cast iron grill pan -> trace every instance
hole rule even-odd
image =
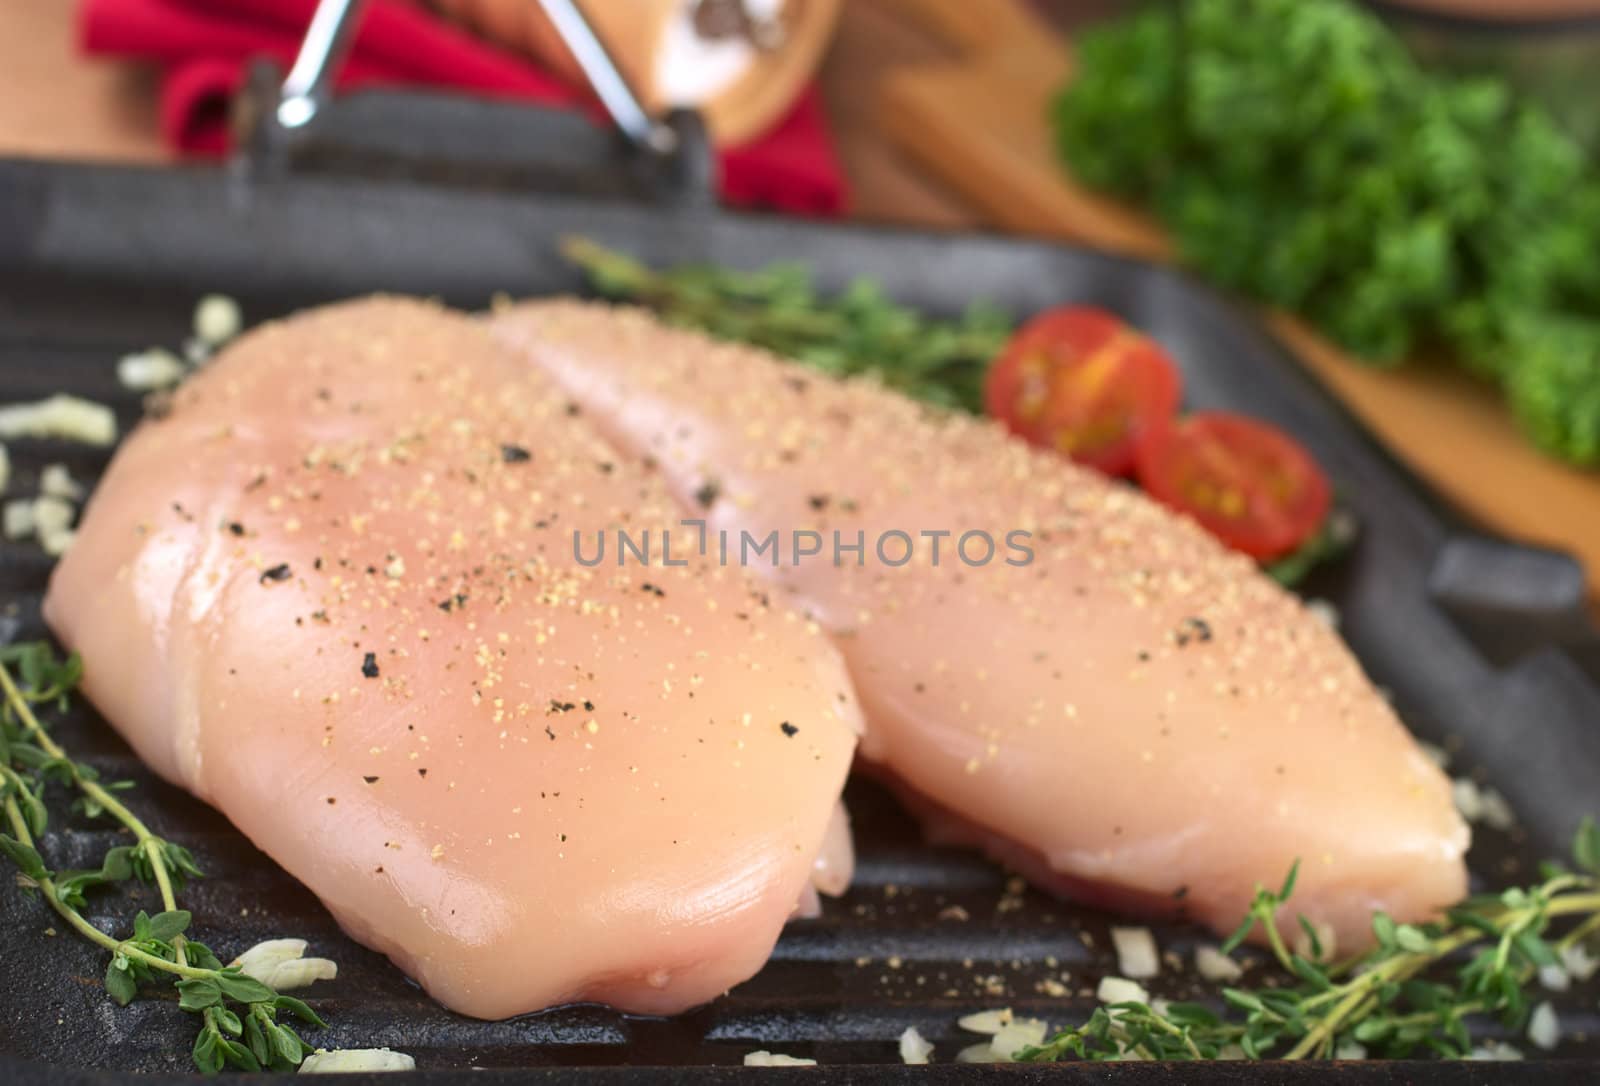
[[[114,380],[114,359],[133,348],[181,342],[198,295],[217,290],[240,299],[249,324],[309,304],[377,290],[433,294],[457,306],[482,307],[496,290],[518,295],[579,290],[581,279],[555,252],[561,235],[580,232],[660,264],[702,259],[752,268],[779,259],[809,263],[825,288],[868,274],[897,299],[943,314],[985,297],[1021,315],[1068,298],[1109,306],[1168,345],[1184,369],[1191,407],[1224,406],[1274,419],[1309,444],[1365,527],[1358,550],[1307,587],[1338,606],[1348,640],[1418,734],[1456,751],[1452,773],[1474,772],[1508,796],[1520,820],[1510,834],[1478,828],[1471,863],[1479,888],[1533,880],[1538,858],[1562,855],[1581,814],[1600,808],[1600,692],[1579,660],[1593,648],[1577,569],[1565,557],[1484,539],[1438,505],[1271,342],[1225,303],[1172,271],[1062,246],[978,236],[895,232],[693,212],[666,216],[635,205],[584,199],[453,192],[406,183],[296,178],[246,184],[221,171],[162,171],[0,162],[0,401],[13,402],[65,390],[116,405],[125,431],[140,407]],[[845,1082],[983,1081],[1299,1083],[1327,1073],[1359,1083],[1600,1082],[1600,1026],[1594,986],[1558,997],[1570,1060],[1537,1066],[1370,1062],[1323,1069],[1245,1064],[1210,1066],[898,1067],[896,1038],[911,1025],[935,1042],[940,1061],[978,1039],[955,1028],[959,1014],[1002,1005],[1064,1025],[1087,1016],[1099,977],[1115,970],[1105,915],[1029,892],[971,853],[929,848],[890,798],[865,780],[850,785],[860,860],[855,888],[816,920],[792,923],[763,972],[719,1001],[672,1020],[631,1018],[594,1005],[562,1008],[501,1023],[479,1023],[443,1011],[382,958],[345,939],[316,901],[207,807],[146,773],[111,729],[80,703],[58,727],[72,748],[111,778],[135,778],[137,807],[156,831],[191,846],[209,874],[183,895],[201,936],[225,958],[262,939],[293,934],[340,963],[340,977],[309,992],[333,1027],[310,1038],[324,1047],[390,1046],[414,1054],[427,1084],[484,1081],[469,1069],[521,1069],[517,1081],[628,1084],[768,1075]],[[188,1073],[193,1021],[169,1000],[143,999],[117,1010],[101,990],[104,955],[73,936],[44,934],[54,918],[39,900],[0,891],[0,1083],[172,1082]],[[42,637],[38,608],[51,564],[30,544],[0,544],[0,635]],[[108,457],[77,445],[15,441],[13,494],[32,494],[41,465],[64,460],[79,479],[95,479]],[[57,808],[44,851],[57,867],[97,862],[111,836]],[[819,1059],[821,1071],[744,1071],[735,1065],[757,1047]],[[104,927],[126,927],[131,909],[114,893],[95,899],[89,916]],[[1209,990],[1168,967],[1153,987],[1159,996],[1197,996]],[[1160,945],[1189,963],[1198,932],[1157,928]]]

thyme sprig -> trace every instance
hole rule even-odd
[[[983,377],[992,359],[1001,352],[1012,330],[1012,320],[990,304],[975,303],[956,321],[939,320],[891,301],[871,279],[858,279],[836,297],[820,296],[803,264],[778,264],[756,271],[742,271],[710,265],[691,265],[656,271],[634,258],[579,236],[563,240],[562,254],[586,272],[592,285],[603,294],[649,306],[669,323],[702,330],[718,338],[751,343],[838,376],[872,374],[884,384],[914,398],[946,407],[981,412]]]
[[[316,1028],[327,1025],[304,1001],[281,994],[235,967],[226,967],[207,946],[188,937],[192,914],[177,907],[177,893],[201,871],[189,850],[152,832],[115,794],[131,788],[132,782],[102,783],[93,767],[71,758],[40,721],[34,706],[64,707],[83,670],[76,654],[60,661],[46,642],[0,647],[0,807],[8,833],[0,831],[0,851],[19,868],[18,884],[41,895],[73,930],[111,954],[104,981],[107,993],[120,1005],[127,1005],[146,988],[173,983],[182,1009],[200,1016],[201,1028],[191,1051],[196,1068],[209,1075],[229,1066],[241,1070],[294,1070],[313,1049],[290,1026],[278,1020],[280,1011]],[[75,808],[90,818],[109,817],[132,834],[135,843],[109,848],[97,869],[52,871],[38,848],[49,821],[43,793],[50,782],[75,790]],[[163,907],[155,916],[139,910],[130,936],[120,938],[100,929],[83,915],[89,891],[132,879],[156,886]],[[20,682],[10,672],[15,665]]]
[[[1600,932],[1600,827],[1586,818],[1572,848],[1575,871],[1548,864],[1538,885],[1468,898],[1437,923],[1401,924],[1380,911],[1373,917],[1374,948],[1341,962],[1325,962],[1315,927],[1299,917],[1308,939],[1309,956],[1290,949],[1282,937],[1279,914],[1294,892],[1295,868],[1277,892],[1259,888],[1243,922],[1222,947],[1229,953],[1259,928],[1275,960],[1297,983],[1277,987],[1223,988],[1221,1010],[1199,1003],[1121,1002],[1098,1008],[1083,1025],[1063,1031],[1017,1055],[1019,1061],[1046,1062],[1072,1058],[1104,1060],[1138,1057],[1160,1060],[1214,1059],[1228,1057],[1304,1059],[1330,1058],[1350,1041],[1379,1056],[1399,1059],[1427,1051],[1449,1058],[1465,1057],[1471,1049],[1474,1020],[1495,1019],[1506,1029],[1522,1028],[1531,1013],[1526,987],[1541,968],[1561,965],[1564,954]],[[1551,935],[1554,922],[1580,919],[1559,937]]]

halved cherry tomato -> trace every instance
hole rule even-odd
[[[1149,494],[1167,506],[1189,514],[1228,545],[1262,560],[1290,553],[1321,527],[1331,501],[1331,485],[1313,458],[1300,444],[1277,428],[1250,418],[1226,412],[1196,413],[1149,434],[1136,455],[1138,480]]]
[[[985,389],[985,409],[1015,433],[1034,444],[1059,451],[1077,461],[1113,475],[1127,475],[1133,467],[1134,450],[1142,435],[1172,417],[1182,396],[1178,371],[1160,346],[1105,311],[1089,307],[1068,306],[1045,311],[1018,331],[988,372]]]

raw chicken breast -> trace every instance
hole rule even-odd
[[[737,560],[739,533],[779,531],[783,561],[752,564],[836,635],[870,724],[860,754],[896,780],[944,839],[972,840],[1054,888],[1109,904],[1185,914],[1218,928],[1232,928],[1260,883],[1276,886],[1296,859],[1302,861],[1295,906],[1351,947],[1367,941],[1375,907],[1407,920],[1426,917],[1464,894],[1467,830],[1453,808],[1446,779],[1419,749],[1335,634],[1248,562],[1133,490],[1009,438],[991,422],[933,411],[866,381],[838,381],[754,350],[663,327],[644,313],[571,301],[515,306],[490,318],[498,335],[555,378],[613,441],[656,462],[682,504],[730,535],[730,560]],[[793,563],[817,542],[794,531],[820,532],[822,554]],[[853,545],[864,531],[864,553],[834,549],[834,537]]]
[[[710,999],[758,970],[808,885],[852,757],[858,720],[845,672],[827,638],[789,611],[767,608],[741,572],[700,562],[673,568],[584,567],[574,560],[573,531],[668,524],[673,508],[656,481],[614,455],[540,375],[496,346],[477,322],[416,301],[368,300],[312,311],[249,333],[179,391],[169,417],[142,425],[118,452],[50,586],[45,613],[63,642],[84,654],[86,693],[156,770],[219,808],[259,846],[316,893],[354,937],[386,953],[448,1007],[492,1019],[586,998],[635,1012],[672,1013]],[[823,880],[833,887],[848,866],[834,831]]]

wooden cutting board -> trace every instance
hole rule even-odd
[[[1021,0],[891,0],[903,13],[935,31],[959,51],[956,60],[894,70],[880,78],[874,107],[877,126],[897,146],[970,202],[997,228],[1056,237],[1158,260],[1170,259],[1171,249],[1158,227],[1135,211],[1078,186],[1066,175],[1054,151],[1048,116],[1049,101],[1071,75],[1071,48],[1059,32],[1039,20]],[[1569,551],[1585,562],[1592,598],[1600,602],[1600,472],[1574,470],[1536,452],[1517,431],[1495,389],[1449,366],[1416,364],[1397,370],[1379,370],[1353,359],[1301,323],[1281,314],[1267,314],[1267,321],[1285,343],[1384,441],[1443,494],[1486,526],[1508,536]]]

